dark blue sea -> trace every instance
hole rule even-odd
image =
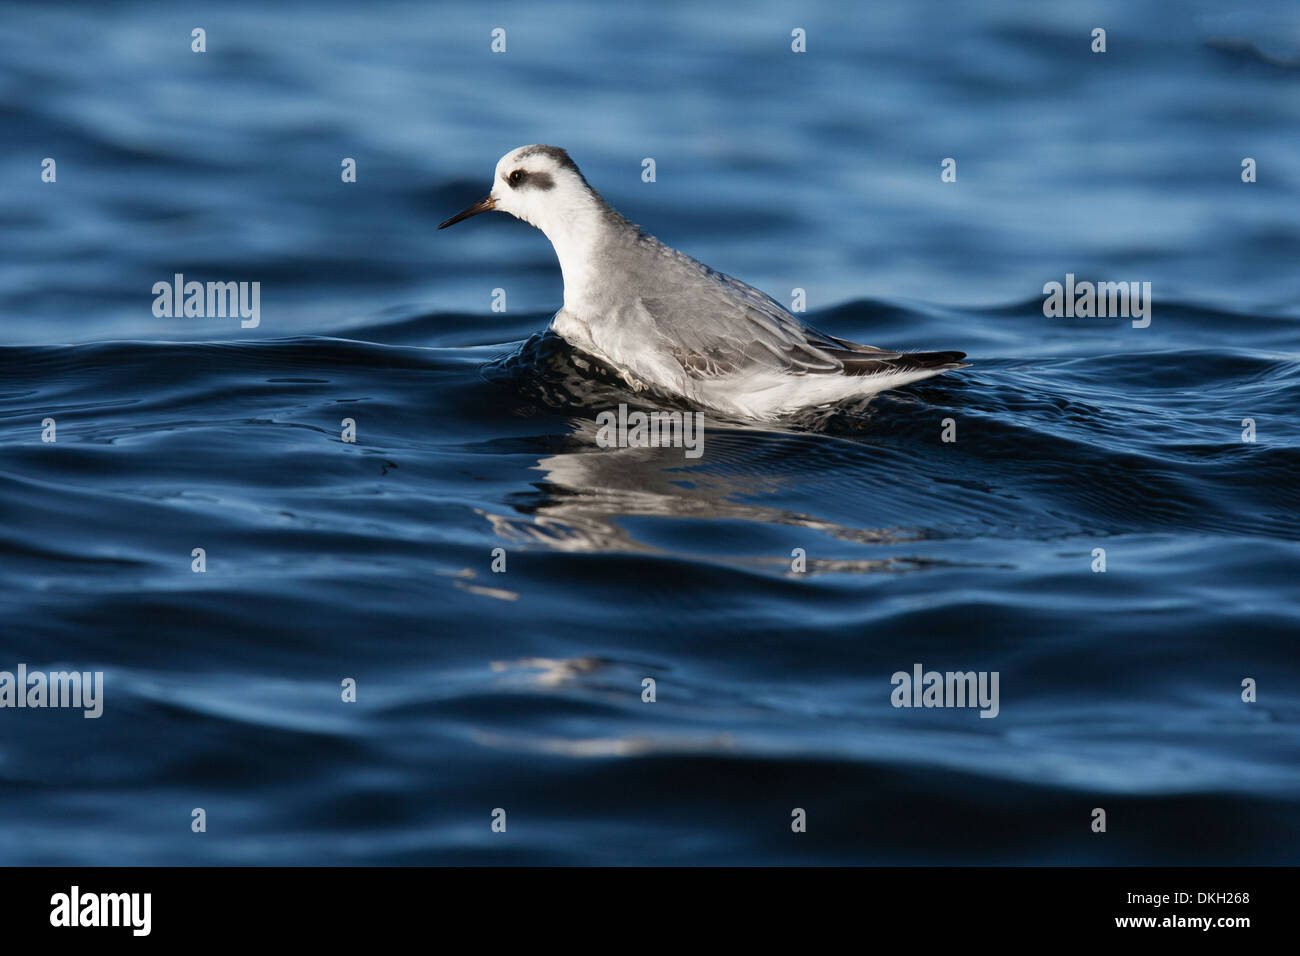
[[[0,670],[103,672],[102,717],[71,708],[0,708],[0,864],[1294,864],[1300,847],[1300,15],[1295,3],[1024,2],[294,3],[235,3],[3,3],[0,19]],[[438,231],[436,224],[486,193],[499,156],[529,142],[564,146],[607,200],[656,237],[786,302],[802,288],[812,325],[883,348],[965,350],[969,368],[776,426],[706,418],[704,452],[599,445],[596,415],[643,397],[543,330],[563,300],[560,270],[543,234],[501,214]],[[914,667],[999,675],[1000,710],[893,707],[891,675]],[[155,317],[153,285],[185,280],[260,282],[260,319]],[[1150,282],[1150,320],[1044,316],[1045,283]]]

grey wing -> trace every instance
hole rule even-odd
[[[640,303],[653,322],[655,331],[689,376],[706,378],[767,369],[792,374],[868,374],[889,369],[903,354],[848,342],[806,327],[774,300],[744,283],[700,265],[703,275],[692,276],[685,292],[678,288],[672,295],[641,296]]]

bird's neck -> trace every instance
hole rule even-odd
[[[542,222],[535,223],[552,243],[561,267],[564,285],[564,306],[567,311],[579,313],[596,300],[602,262],[608,258],[606,252],[616,237],[621,218],[594,190],[575,197],[561,209],[557,209]],[[610,277],[604,274],[603,281],[607,283]]]

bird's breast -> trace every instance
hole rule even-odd
[[[595,346],[589,324],[581,319],[574,313],[566,309],[561,309],[554,317],[551,324],[551,329],[572,345],[581,349],[589,351],[593,350]]]

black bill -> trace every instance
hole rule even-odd
[[[453,216],[440,224],[437,229],[442,229],[481,213],[493,210],[495,206],[495,200],[491,195],[473,204],[461,212]]]

